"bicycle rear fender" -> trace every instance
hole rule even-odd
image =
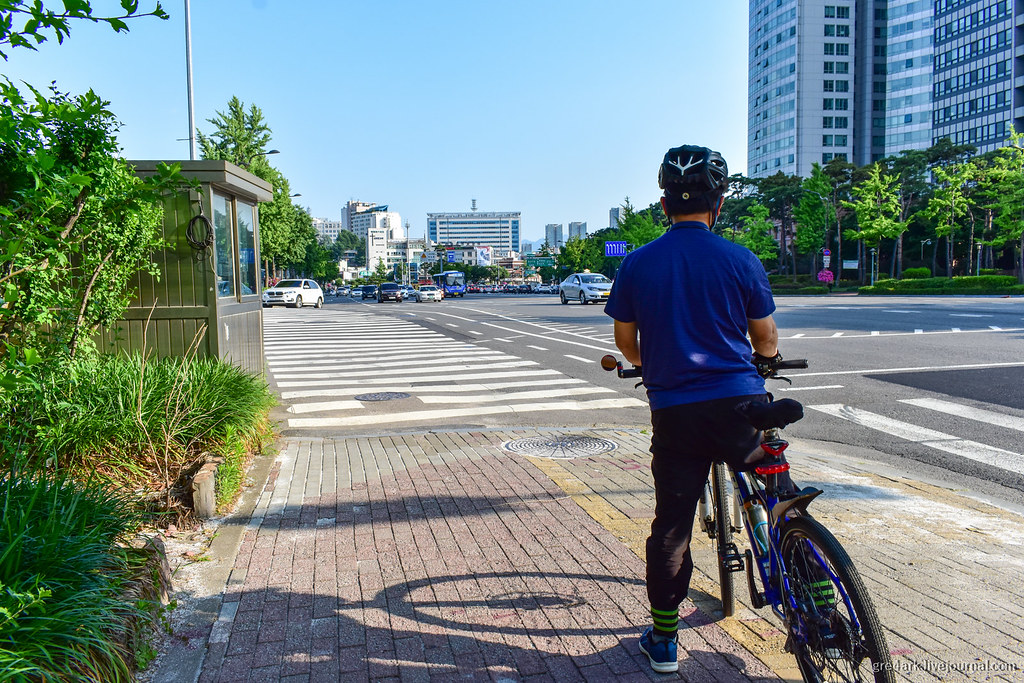
[[[815,498],[824,492],[821,490],[808,487],[800,492],[797,496],[781,500],[772,507],[771,512],[772,523],[774,524],[788,516],[791,511],[795,511],[799,515],[804,515],[808,506]]]

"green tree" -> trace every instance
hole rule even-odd
[[[968,218],[973,222],[973,215],[968,194],[969,186],[977,175],[977,169],[971,161],[962,163],[933,167],[933,173],[938,185],[927,209],[928,214],[935,224],[936,235],[945,240],[947,277],[953,277],[954,244],[963,219]]]
[[[748,248],[763,262],[774,260],[778,258],[778,244],[772,236],[774,225],[769,217],[770,211],[765,205],[755,203],[750,206],[748,215],[742,218],[742,231],[738,233],[737,242]]]
[[[895,239],[905,231],[906,223],[899,220],[901,212],[898,190],[899,178],[894,175],[886,174],[882,165],[876,163],[870,167],[867,178],[852,189],[852,201],[843,201],[844,206],[855,213],[858,229],[853,232],[852,236],[872,248],[878,249],[882,239]]]
[[[768,207],[770,217],[779,223],[780,229],[779,272],[790,270],[795,280],[796,274],[795,249],[792,248],[791,237],[794,233],[793,209],[800,199],[802,192],[802,179],[797,176],[791,176],[779,172],[771,176],[758,180],[759,202]],[[787,265],[787,257],[791,258]]]
[[[1024,283],[1024,146],[1024,135],[1012,133],[1009,145],[998,150],[990,172],[993,183],[996,187],[994,204],[995,212],[994,224],[997,231],[993,244],[1015,244],[1016,255],[1015,264],[1019,281]]]
[[[388,280],[390,274],[384,260],[378,260],[375,269],[371,274],[368,279],[370,283],[378,285]]]
[[[0,126],[5,132],[0,154],[0,291],[6,303],[0,309],[0,341],[9,346],[46,347],[47,354],[73,356],[96,328],[118,320],[132,299],[131,278],[141,270],[157,273],[150,254],[161,246],[162,195],[183,185],[177,170],[162,164],[155,179],[140,180],[121,158],[114,132],[119,125],[105,103],[93,91],[74,97],[55,91],[48,97],[29,86],[32,95],[26,98],[8,81],[0,82]]]
[[[811,272],[817,272],[817,256],[822,248],[827,247],[827,232],[834,220],[834,210],[828,200],[832,189],[830,181],[819,164],[813,162],[811,176],[803,181],[802,186],[804,192],[794,210],[794,218],[796,225],[796,232],[794,238],[794,245],[798,253],[811,255]]]
[[[648,243],[659,237],[664,233],[665,229],[662,225],[655,224],[654,220],[650,213],[637,213],[626,196],[623,206],[623,216],[619,225],[619,232],[620,238],[636,248]]]
[[[597,240],[589,238],[581,238],[574,236],[567,241],[556,260],[558,267],[563,268],[570,273],[586,270],[598,271],[603,264],[603,250]]]
[[[158,1],[150,12],[140,12],[138,0],[121,0],[120,4],[125,13],[111,16],[95,16],[88,0],[62,0],[63,11],[48,9],[42,0],[0,0],[0,56],[6,61],[7,55],[2,46],[18,47],[36,51],[36,46],[53,37],[61,44],[70,36],[71,20],[82,20],[94,23],[105,23],[117,32],[128,32],[127,20],[150,16],[165,20],[170,18]],[[23,25],[21,31],[14,28],[16,23]]]

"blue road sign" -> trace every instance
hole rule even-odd
[[[822,252],[824,256],[830,256],[831,253],[829,249],[823,249]]]
[[[626,255],[627,251],[627,242],[623,241],[605,241],[605,257],[622,257]]]

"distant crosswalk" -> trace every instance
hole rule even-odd
[[[1024,474],[1024,455],[976,441],[908,422],[856,407],[842,404],[804,405],[809,409],[854,423],[863,427],[930,448],[1019,474]],[[986,425],[1024,432],[1024,418],[936,398],[899,399],[900,403],[982,423]]]
[[[265,311],[264,336],[267,363],[273,380],[289,406],[288,428],[313,429],[438,422],[455,418],[564,411],[582,411],[647,406],[644,401],[577,379],[499,350],[457,340],[409,320],[353,311],[299,311]],[[363,395],[396,392],[410,396],[399,400],[373,401]]]

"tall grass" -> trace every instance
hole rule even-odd
[[[124,554],[116,545],[138,526],[139,517],[129,499],[93,481],[82,483],[60,474],[10,469],[0,479],[0,672],[6,680],[47,681],[130,681],[134,655],[125,651],[131,617],[139,617],[137,608],[118,599],[125,574]]]
[[[94,357],[45,374],[30,406],[32,430],[25,447],[30,457],[52,459],[77,471],[97,470],[106,477],[137,489],[168,490],[194,465],[203,449],[221,442],[229,433],[250,444],[258,444],[270,430],[266,415],[275,401],[264,380],[226,362],[214,359],[174,358],[145,361],[140,355],[119,355]]]

